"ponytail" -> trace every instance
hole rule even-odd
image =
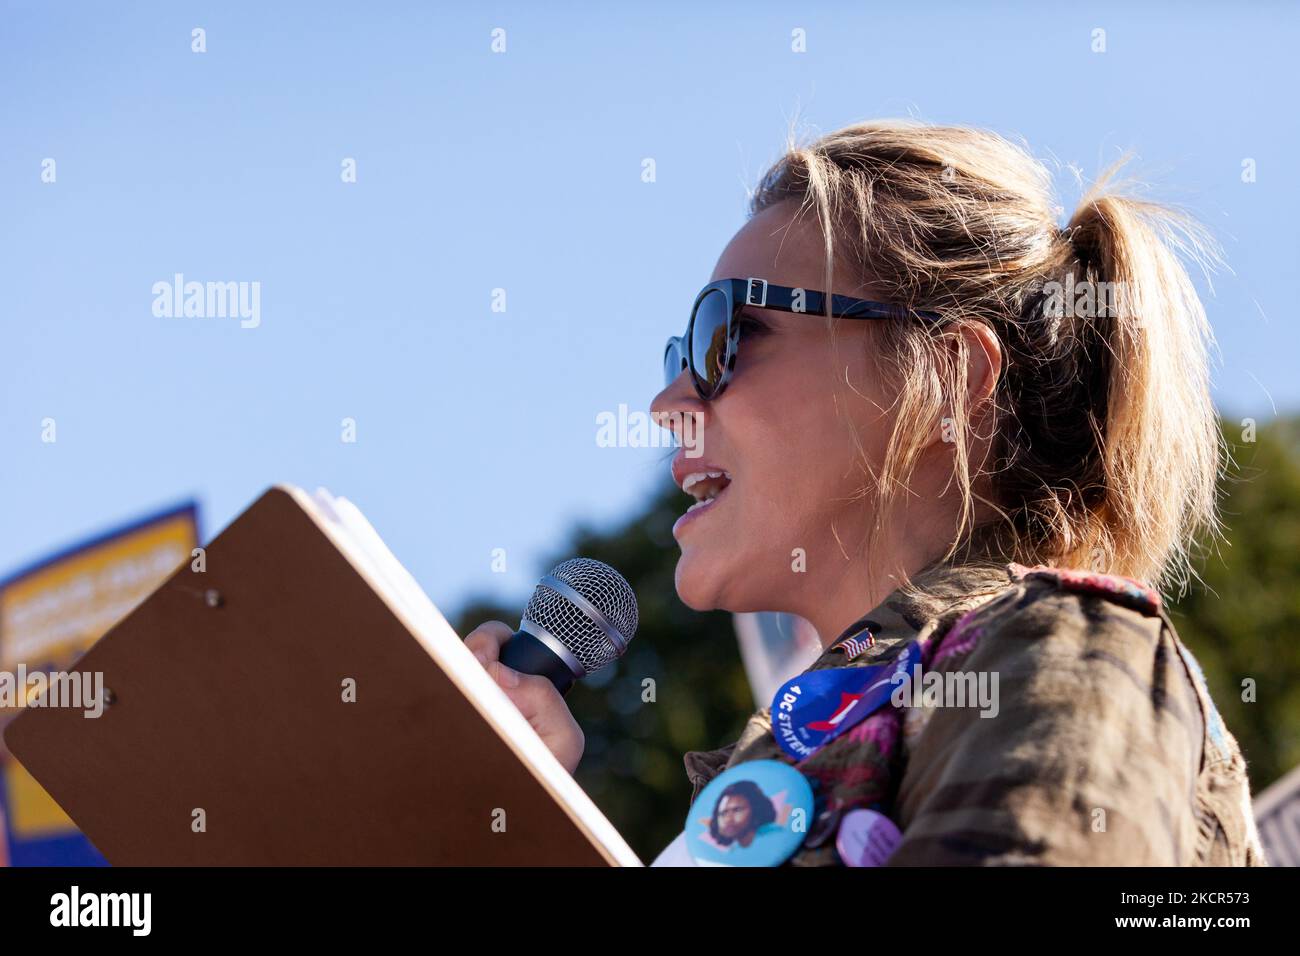
[[[1204,263],[1213,257],[1213,244],[1195,222],[1167,207],[1105,192],[1114,170],[1089,192],[1059,239],[1059,256],[1043,286],[1045,296],[1028,298],[1030,313],[1008,330],[1016,346],[1006,375],[1007,425],[1002,432],[1002,498],[1013,502],[1012,521],[1049,563],[1121,574],[1157,584],[1185,589],[1191,570],[1191,546],[1205,531],[1218,531],[1215,488],[1223,449],[1209,390],[1208,357],[1212,336],[1206,315],[1178,252]]]

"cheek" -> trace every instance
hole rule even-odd
[[[772,511],[792,525],[801,525],[800,516],[822,515],[851,506],[841,500],[853,495],[863,482],[863,473],[846,410],[863,408],[864,402],[847,389],[837,398],[825,364],[818,366],[819,376],[787,376],[788,381],[771,391],[763,391],[764,401],[748,410],[743,438],[756,492],[752,505]],[[870,427],[858,426],[858,432],[868,451],[873,453],[879,440]]]

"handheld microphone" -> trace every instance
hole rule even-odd
[[[499,660],[518,672],[547,677],[562,695],[567,694],[575,680],[597,671],[623,655],[638,626],[638,610],[635,596],[628,582],[613,568],[597,560],[578,557],[562,562],[540,580],[523,614],[519,628],[501,648]]]

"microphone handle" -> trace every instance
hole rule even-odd
[[[499,659],[505,665],[521,673],[546,677],[554,685],[561,696],[565,696],[574,684],[574,676],[567,666],[553,651],[531,634],[521,630],[515,632],[501,648]]]

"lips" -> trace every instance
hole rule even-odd
[[[732,481],[732,476],[726,469],[712,463],[696,463],[679,457],[674,460],[672,469],[674,478],[681,489],[696,500],[676,522],[673,529],[674,537],[690,521],[694,520],[705,511],[711,510],[725,493]]]
[[[726,498],[726,489],[724,488],[710,498],[698,500],[688,508],[676,521],[673,526],[672,531],[674,538],[680,539],[684,529],[692,523],[704,520],[704,516],[720,507],[720,502]]]

